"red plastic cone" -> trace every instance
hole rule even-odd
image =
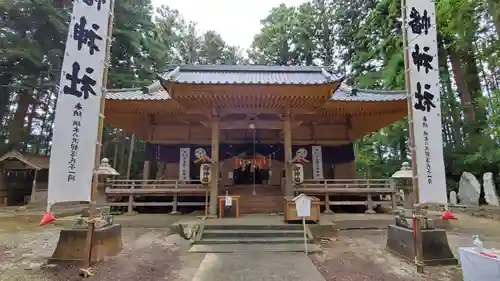
[[[457,219],[454,215],[450,210],[445,210],[441,216],[440,217],[441,220],[457,220]]]
[[[52,223],[52,222],[56,220],[56,219],[51,212],[45,212],[40,222],[40,226],[41,226]]]

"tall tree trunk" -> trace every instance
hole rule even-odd
[[[443,102],[446,106],[449,121],[451,118],[450,127],[451,132],[450,136],[454,148],[460,147],[462,140],[461,134],[461,130],[462,124],[460,116],[460,110],[458,107],[452,85],[451,76],[448,64],[448,55],[445,48],[444,43],[441,36],[438,36],[438,47],[439,71],[441,79],[441,84],[443,88],[444,97]]]
[[[452,66],[452,70],[454,77],[455,82],[460,96],[461,103],[464,109],[464,118],[467,124],[471,124],[475,123],[476,118],[476,114],[475,109],[473,103],[473,97],[468,87],[466,80],[465,70],[464,70],[460,54],[451,47],[447,47],[447,51],[450,56],[450,61]]]
[[[23,146],[22,144],[23,140],[23,134],[24,130],[23,129],[25,124],[25,120],[29,106],[33,99],[31,95],[28,90],[24,90],[18,94],[17,107],[14,116],[9,125],[9,148],[12,150],[21,150]]]
[[[500,38],[500,0],[488,0],[487,6],[488,4],[488,9],[489,13],[492,18],[495,25],[496,31],[499,40]]]
[[[466,53],[462,57],[465,64],[466,69],[465,76],[467,85],[468,83],[468,88],[471,94],[472,98],[472,103],[474,107],[475,115],[476,126],[479,126],[475,129],[478,129],[484,126],[486,122],[486,112],[483,105],[477,100],[482,97],[482,90],[476,56],[474,47],[472,43],[470,43]]]

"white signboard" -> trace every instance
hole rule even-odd
[[[322,179],[324,178],[323,169],[322,150],[321,146],[312,146],[312,155],[313,179]]]
[[[298,218],[299,217],[308,217],[310,216],[311,204],[312,199],[304,194],[301,194],[295,198],[294,199],[295,204]]]
[[[180,152],[179,171],[179,180],[182,181],[189,181],[190,175],[190,148],[180,148]]]
[[[406,0],[406,22],[408,49],[410,87],[409,91],[413,115],[414,134],[416,153],[416,162],[418,170],[418,180],[420,195],[420,203],[439,203],[446,204],[447,200],[443,151],[441,116],[438,55],[435,7],[435,1],[429,0]]]
[[[48,196],[48,210],[53,203],[75,201],[90,201],[91,195],[91,186],[93,174],[99,116],[100,112],[100,99],[102,95],[102,84],[104,63],[106,56],[106,45],[110,7],[110,1],[92,1],[74,0],[73,9],[62,68],[55,118],[50,162]]]
[[[232,197],[230,196],[225,196],[225,206],[232,206]]]

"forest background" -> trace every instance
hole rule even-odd
[[[323,65],[332,67],[341,75],[348,77],[347,84],[359,88],[398,90],[404,89],[404,68],[400,0],[314,0],[298,6],[281,5],[273,8],[261,22],[262,27],[248,50],[226,44],[223,38],[215,31],[200,32],[196,23],[188,21],[176,10],[165,6],[154,8],[149,0],[121,0],[116,3],[108,89],[146,86],[170,64],[244,64],[293,65]],[[483,173],[492,171],[500,184],[500,0],[437,0],[438,39],[444,149],[447,182],[449,190],[456,190],[462,171],[472,172],[481,182]],[[24,152],[49,155],[59,78],[72,3],[70,0],[2,0],[0,6],[0,155],[14,149]],[[408,124],[406,119],[366,136],[355,143],[358,174],[362,177],[387,178],[400,168],[402,162],[410,160]],[[122,175],[126,175],[127,159],[132,137],[116,128],[105,127],[103,157],[107,157]],[[131,167],[133,175],[141,173],[145,144],[139,140],[135,141]]]

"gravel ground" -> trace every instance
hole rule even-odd
[[[314,263],[327,281],[457,281],[462,279],[459,266],[435,267],[426,267],[423,275],[418,274],[413,265],[385,252],[386,230],[341,231],[335,239],[327,245],[325,245],[325,252],[311,256]],[[191,281],[203,259],[203,254],[188,253],[189,243],[175,234],[171,235],[166,229],[136,228],[122,228],[123,251],[117,256],[94,266],[93,271],[96,275],[87,279],[91,281],[108,280],[126,281],[139,280],[152,281],[156,280]],[[45,261],[52,255],[56,245],[60,228],[56,226],[37,227],[39,217],[33,218],[19,216],[11,218],[5,217],[0,218],[0,281],[61,281],[82,280],[77,276],[78,268],[73,266],[44,266]],[[459,214],[459,220],[452,223],[452,232],[447,233],[451,248],[456,254],[459,246],[470,245],[472,234],[479,234],[483,239],[485,247],[500,249],[500,221]]]
[[[424,275],[419,275],[413,265],[392,255],[385,251],[386,235],[386,231],[382,230],[371,230],[369,231],[342,231],[336,239],[325,247],[325,251],[321,254],[315,255],[312,258],[319,271],[321,272],[327,281],[418,281],[431,280],[450,281],[461,280],[460,270],[458,266],[438,267],[440,268],[425,267],[426,271]]]
[[[128,228],[123,228],[122,235],[124,249],[119,255],[93,266],[92,271],[96,274],[86,280],[92,281],[107,280],[129,281],[142,279],[150,281],[161,280],[190,281],[203,257],[195,254],[187,256],[187,252],[190,243],[177,235],[171,235],[164,229]],[[77,267],[67,265],[45,266],[44,262],[51,256],[57,242],[59,229],[55,228],[39,231],[22,231],[14,233],[0,233],[1,242],[6,241],[0,248],[0,281],[65,281],[80,280]]]

